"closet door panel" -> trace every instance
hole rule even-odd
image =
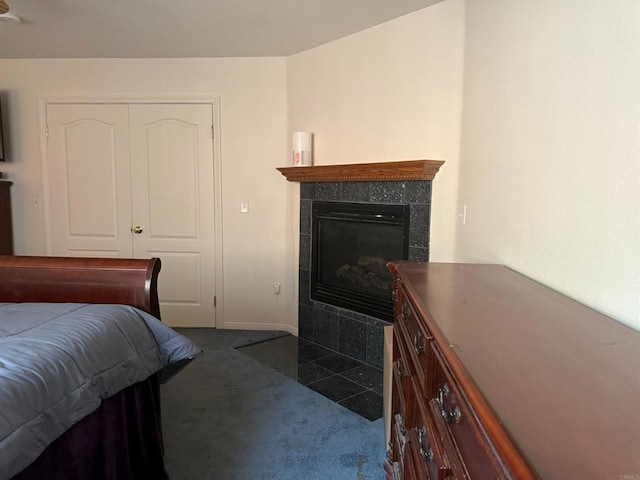
[[[130,169],[128,111],[127,105],[55,104],[47,106],[47,122],[49,129],[47,163],[49,197],[48,202],[53,255],[129,257],[133,254],[130,229],[131,224]]]
[[[213,142],[211,137],[212,113],[211,105],[197,104],[178,104],[130,105],[131,147],[132,159],[132,202],[133,222],[143,230],[133,238],[135,256],[159,256],[163,263],[162,275],[159,290],[163,319],[173,326],[215,326],[215,275],[213,195]]]

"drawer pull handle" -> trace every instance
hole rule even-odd
[[[452,418],[452,421],[456,422],[454,423],[459,423],[461,419],[462,415],[461,411],[459,407],[460,406],[456,406],[453,413],[451,414]]]
[[[409,376],[401,360],[399,358],[395,363],[398,373],[398,375],[402,378]]]
[[[397,436],[398,442],[398,448],[402,456],[404,454],[406,443],[407,445],[407,438],[408,432],[404,424],[404,419],[402,414],[396,414],[394,418],[395,418],[395,431]]]
[[[395,415],[395,422],[399,432],[403,438],[406,437],[407,433],[408,433],[404,424],[404,419],[402,415],[402,414],[399,413]]]
[[[414,350],[417,356],[419,356],[423,353],[424,353],[426,348],[425,341],[420,331],[416,331],[414,334],[413,340],[414,346]]]
[[[432,449],[430,446],[426,452],[423,445],[423,440],[426,436],[426,429],[423,425],[418,431],[419,437],[419,441],[420,453],[426,463],[431,463],[434,459],[434,454]]]
[[[425,462],[428,463],[432,462],[434,460],[434,456],[433,452],[431,448],[429,448],[429,450],[425,452],[425,450],[421,448],[420,451],[420,453],[423,457]]]
[[[444,409],[444,402],[447,397],[449,392],[449,388],[447,384],[445,383],[442,388],[438,389],[438,394],[437,401],[440,406],[441,410]]]
[[[450,389],[448,385],[448,384],[445,383],[442,388],[442,393],[444,398],[446,398],[448,396]]]
[[[446,382],[440,390],[439,388],[437,402],[438,402],[443,420],[448,424],[459,423],[462,417],[462,414],[459,406],[456,406],[453,412],[449,412],[445,407],[444,402],[448,395],[450,390]]]
[[[448,412],[446,409],[442,408],[441,410],[441,414],[443,419],[447,424],[458,423],[460,422],[462,415],[460,410],[458,406],[456,406],[454,410],[454,412]]]

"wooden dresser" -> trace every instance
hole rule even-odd
[[[505,267],[495,265],[419,263],[389,263],[394,278],[395,318],[394,328],[391,435],[389,458],[385,465],[386,479],[451,479],[640,480],[640,333],[588,308]]]
[[[10,188],[12,182],[0,180],[0,255],[13,255],[13,239],[12,226],[11,205]]]

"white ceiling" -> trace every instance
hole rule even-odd
[[[261,56],[287,56],[328,42],[426,7],[441,0],[6,0],[11,8],[11,13],[21,17],[22,23],[0,22],[0,58],[141,58]]]

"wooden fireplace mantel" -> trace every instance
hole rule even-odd
[[[432,180],[444,162],[433,160],[411,160],[407,161],[355,164],[330,165],[322,166],[302,166],[277,168],[288,181],[295,182],[325,182],[370,181],[422,180]]]

